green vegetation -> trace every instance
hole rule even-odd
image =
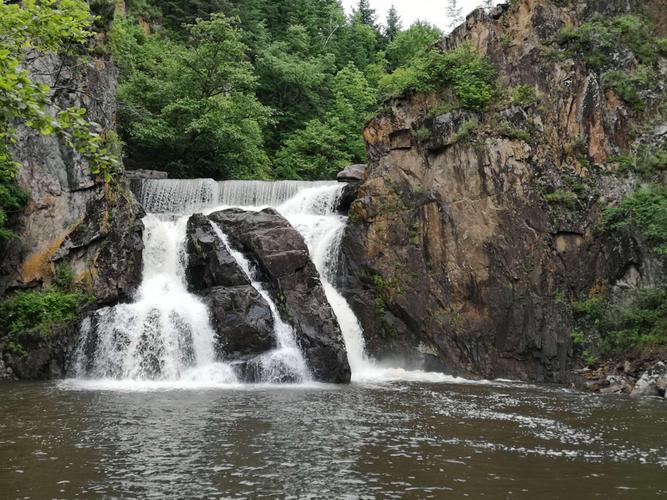
[[[576,194],[572,192],[568,191],[557,190],[553,192],[545,194],[544,198],[548,203],[552,204],[556,204],[564,206],[572,210],[576,208],[578,200],[578,198]]]
[[[91,171],[109,181],[117,171],[119,163],[107,148],[103,136],[95,131],[85,119],[83,109],[74,107],[53,112],[47,109],[50,103],[48,86],[33,81],[24,66],[30,51],[75,55],[74,50],[83,46],[92,35],[91,28],[94,20],[85,1],[81,0],[25,0],[19,3],[0,3],[0,240],[14,236],[6,227],[8,214],[21,208],[26,198],[16,184],[16,175],[19,165],[10,158],[9,147],[15,142],[16,126],[23,125],[46,135],[57,134],[66,145],[82,154],[91,166]]]
[[[511,101],[513,105],[524,107],[529,106],[537,102],[537,98],[536,94],[535,87],[531,85],[521,85],[516,87],[511,90]]]
[[[387,96],[393,96],[411,92],[440,92],[451,89],[458,106],[464,109],[479,111],[483,110],[491,101],[495,92],[495,71],[488,61],[474,52],[470,45],[467,44],[448,52],[443,52],[433,49],[417,57],[410,65],[399,68],[392,73],[382,78],[379,83],[381,93]]]
[[[657,145],[643,145],[638,147],[634,155],[622,156],[610,159],[618,164],[621,171],[630,171],[639,174],[642,178],[651,180],[667,171],[667,141]]]
[[[584,357],[588,363],[595,362],[597,355],[610,356],[629,353],[649,346],[667,346],[667,287],[640,289],[630,305],[616,305],[603,296],[595,295],[587,299],[573,304],[574,314],[583,327],[572,332],[572,339],[575,347],[581,350]]]
[[[300,0],[278,3],[271,0],[219,0],[187,2],[172,0],[129,0],[127,17],[117,12],[111,37],[114,56],[120,67],[120,136],[125,145],[127,168],[152,167],[180,177],[329,179],[345,164],[365,161],[365,149],[361,136],[362,127],[378,106],[378,82],[386,72],[410,64],[442,35],[438,29],[420,21],[404,31],[394,8],[383,30],[367,0],[359,0],[353,15],[348,18],[338,0]]]
[[[637,226],[655,246],[657,251],[662,254],[667,254],[667,186],[654,184],[638,190],[623,200],[618,207],[609,207],[603,211],[603,227],[608,230],[616,230],[630,226]]]
[[[67,265],[61,265],[56,268],[54,286],[41,290],[29,290],[17,292],[0,302],[0,315],[3,319],[0,329],[0,336],[5,336],[12,351],[17,354],[21,354],[25,352],[21,344],[21,336],[29,332],[36,332],[43,336],[48,336],[56,328],[64,325],[76,319],[80,310],[86,303],[92,301],[91,297],[75,287],[73,270]]]
[[[658,76],[657,61],[659,55],[664,55],[665,41],[654,35],[647,21],[637,15],[623,15],[607,19],[595,19],[575,27],[564,27],[560,33],[560,44],[565,47],[568,55],[581,57],[589,67],[602,73],[605,86],[614,90],[630,106],[641,111],[645,109],[646,104],[643,97],[660,80]],[[617,70],[618,53],[631,52],[637,59],[639,63],[633,71]]]
[[[47,336],[53,328],[67,323],[76,319],[79,308],[84,296],[79,292],[64,292],[58,289],[48,289],[43,291],[25,291],[19,292],[0,303],[0,314],[6,320],[2,327],[5,333],[13,337],[28,331],[36,330]]]

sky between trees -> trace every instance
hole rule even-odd
[[[402,20],[404,27],[408,27],[413,22],[419,19],[424,20],[436,25],[442,29],[448,32],[449,20],[446,15],[446,0],[370,0],[370,5],[377,11],[379,21],[384,23],[386,14],[392,4],[394,4]],[[483,0],[459,0],[458,3],[462,8],[465,15],[481,4]],[[343,4],[348,14],[358,4],[358,0],[343,0]]]

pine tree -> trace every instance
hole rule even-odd
[[[376,21],[376,14],[375,10],[371,8],[369,0],[359,0],[357,8],[353,12],[353,17],[358,18],[361,23],[372,27],[377,30]]]
[[[385,33],[385,38],[388,42],[392,41],[395,37],[402,29],[402,25],[400,17],[397,12],[395,5],[392,5],[388,12]]]
[[[449,26],[450,29],[453,29],[463,22],[464,18],[462,12],[462,7],[460,7],[457,0],[447,0],[446,15],[450,19]]]

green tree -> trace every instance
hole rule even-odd
[[[377,18],[375,10],[371,8],[369,0],[359,0],[356,8],[353,12],[353,17],[357,19],[362,23],[371,27],[374,29],[377,29]]]
[[[121,129],[129,153],[128,164],[139,166],[149,165],[167,170],[174,176],[208,176],[216,178],[262,178],[267,176],[269,163],[263,145],[263,130],[270,119],[270,110],[261,104],[254,95],[256,80],[237,26],[238,21],[216,12],[208,21],[199,20],[189,27],[190,36],[187,43],[182,45],[159,37],[148,37],[137,27],[125,22],[114,36],[114,47],[123,62],[124,80],[119,89],[119,96],[123,104],[121,111]]]
[[[318,179],[323,178],[333,178],[340,169],[350,163],[365,161],[365,148],[361,135],[362,129],[365,122],[376,103],[375,91],[369,84],[362,72],[351,64],[338,72],[332,85],[335,98],[332,106],[322,119],[314,119],[308,122],[303,129],[296,131],[287,138],[276,156],[275,164],[277,175],[283,178]]]
[[[394,5],[392,4],[388,12],[387,16],[386,27],[384,31],[385,40],[389,43],[402,31],[402,25],[400,17]]]
[[[443,34],[439,28],[422,21],[417,21],[411,25],[408,30],[398,33],[394,39],[386,48],[386,57],[388,61],[390,69],[395,69],[399,67],[408,65],[411,61],[424,52],[442,38]]]

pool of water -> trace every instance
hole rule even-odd
[[[64,382],[0,384],[0,498],[190,497],[301,497],[464,498],[650,498],[667,495],[667,402],[655,399],[633,400],[626,397],[584,394],[559,388],[509,383],[473,384],[406,382],[353,384],[349,386],[241,386],[237,388],[192,388],[112,389]]]

